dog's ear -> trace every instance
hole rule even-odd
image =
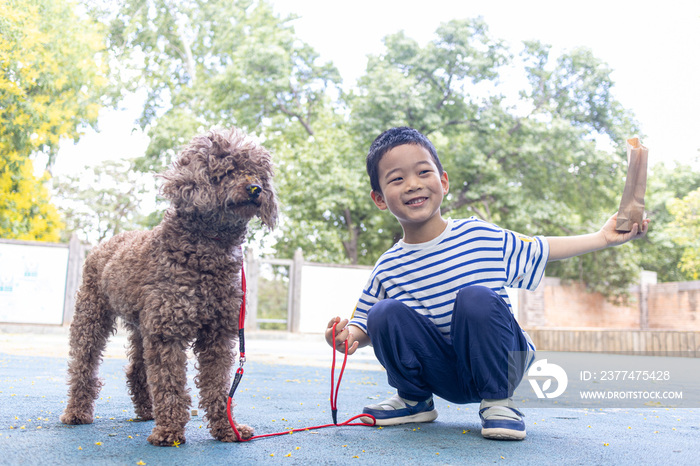
[[[265,226],[272,230],[276,226],[278,214],[278,206],[273,186],[267,185],[264,189],[264,194],[265,198],[261,205],[257,215]]]
[[[161,195],[170,201],[175,208],[190,212],[196,210],[196,206],[206,205],[212,202],[212,193],[207,190],[203,190],[199,187],[209,184],[208,172],[206,164],[206,158],[201,155],[212,143],[206,138],[199,136],[194,138],[190,144],[183,149],[178,159],[174,161],[170,168],[159,176],[163,181],[160,190]]]
[[[161,195],[165,198],[171,201],[172,204],[177,206],[183,203],[189,204],[197,190],[196,178],[192,168],[192,164],[189,157],[185,156],[174,162],[168,170],[157,177],[164,179],[160,189]]]
[[[168,170],[156,177],[163,179],[160,191],[161,195],[176,205],[183,201],[188,201],[196,188],[194,180],[188,170],[184,169],[180,161],[175,161]]]

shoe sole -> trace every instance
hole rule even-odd
[[[492,428],[490,429],[482,429],[481,433],[483,437],[488,439],[503,440],[521,440],[525,439],[526,435],[526,431],[519,431],[510,429],[500,428]]]
[[[438,416],[437,410],[433,409],[434,410],[419,413],[412,415],[393,418],[377,419],[375,425],[376,426],[387,426],[404,424],[409,423],[422,423],[434,421]],[[372,419],[368,417],[361,417],[359,420],[365,423],[371,423]]]

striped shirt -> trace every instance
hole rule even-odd
[[[428,317],[438,328],[444,336],[449,337],[453,307],[458,291],[466,286],[473,285],[487,286],[502,297],[512,312],[512,307],[504,287],[535,289],[543,277],[549,253],[549,246],[544,236],[528,237],[506,230],[474,217],[461,220],[449,219],[446,230],[435,239],[422,244],[406,244],[401,240],[379,258],[360,298],[350,323],[367,331],[366,323],[369,310],[374,304],[383,299],[392,298],[404,303],[419,313]]]

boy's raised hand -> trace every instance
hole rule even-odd
[[[650,221],[649,219],[643,219],[641,227],[639,224],[635,223],[629,232],[623,232],[616,230],[617,212],[611,217],[609,218],[600,231],[603,235],[608,246],[616,246],[627,242],[631,240],[642,238],[646,235]]]
[[[325,337],[328,344],[340,352],[345,352],[345,342],[347,339],[348,349],[348,355],[353,354],[359,346],[360,342],[356,340],[355,336],[347,325],[349,321],[346,319],[340,319],[340,317],[335,317],[329,321],[328,326],[325,332]],[[333,325],[337,323],[335,339],[333,337]]]
[[[606,248],[616,246],[632,240],[644,237],[648,230],[649,222],[648,218],[643,220],[642,225],[634,224],[632,230],[628,232],[621,232],[616,230],[617,213],[615,213],[604,225],[600,230],[595,233],[575,236],[560,236],[546,237],[550,249],[548,262],[565,259]]]

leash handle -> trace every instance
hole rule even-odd
[[[348,354],[348,343],[345,339],[344,346],[344,358],[337,385],[334,391],[335,370],[336,364],[336,351],[333,347],[333,352],[331,370],[331,386],[330,401],[333,424],[338,426],[337,417],[337,401],[340,384],[344,372]],[[336,330],[337,322],[334,323],[332,328],[333,340],[335,343]]]
[[[246,310],[246,298],[247,286],[245,272],[244,267],[242,262],[241,268],[241,272],[242,290],[243,294],[242,299],[239,315],[239,356],[240,366],[242,367],[245,362],[245,338],[244,334]],[[241,247],[241,253],[243,259],[244,257],[243,250]]]
[[[242,264],[241,267],[241,280],[243,293],[239,315],[239,367],[236,371],[232,385],[228,395],[227,406],[227,414],[229,422],[239,442],[251,441],[254,437],[244,439],[236,427],[233,420],[231,407],[233,396],[239,385],[244,373],[243,365],[246,361],[245,350],[245,331],[246,298],[247,286],[245,272],[243,264],[244,259],[243,248],[241,247]]]

